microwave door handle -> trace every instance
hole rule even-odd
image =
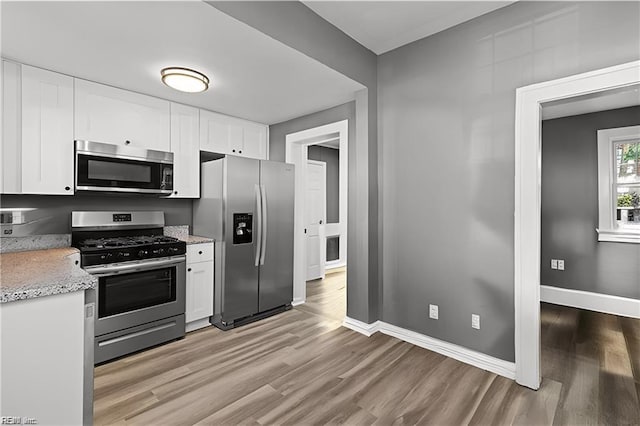
[[[261,220],[261,248],[260,265],[264,265],[265,258],[266,252],[267,232],[267,201],[265,187],[264,185],[260,185],[261,197],[261,202],[262,212],[260,220]]]
[[[260,243],[262,238],[262,205],[261,194],[258,184],[254,185],[254,189],[256,205],[256,211],[257,219],[255,224],[257,229],[256,238],[254,238],[255,248],[255,257],[254,266],[258,266],[259,264],[261,247]]]

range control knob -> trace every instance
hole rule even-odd
[[[161,249],[155,249],[152,251],[153,255],[160,255],[164,254],[164,249],[160,248]]]
[[[147,257],[145,256],[149,253],[145,250],[140,250],[138,253],[138,257],[140,258]]]
[[[107,261],[113,258],[113,254],[111,253],[106,253],[101,256],[101,260]]]

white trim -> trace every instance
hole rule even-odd
[[[203,328],[210,326],[211,324],[208,317],[190,322],[185,325],[185,331],[188,332],[194,331]]]
[[[379,331],[380,321],[377,321],[371,324],[368,324],[352,318],[346,316],[343,322],[342,326],[352,330],[369,337]]]
[[[306,240],[304,232],[305,224],[304,209],[307,155],[307,146],[313,145],[326,139],[326,135],[332,135],[337,134],[340,141],[339,167],[340,171],[339,182],[340,189],[339,200],[340,240],[340,259],[346,262],[347,256],[348,186],[348,120],[341,121],[286,135],[285,156],[285,162],[296,164],[294,211],[294,300],[304,302],[306,298],[306,273],[307,269],[306,254]],[[335,139],[335,135],[330,137]]]
[[[541,285],[541,301],[559,305],[568,306],[616,315],[640,319],[640,300],[616,296],[551,286]]]
[[[325,270],[327,271],[344,267],[346,266],[346,262],[342,262],[339,260],[334,260],[336,261],[332,261],[326,262],[325,266]]]
[[[614,165],[614,143],[630,140],[638,140],[640,136],[640,126],[628,126],[618,128],[602,129],[597,131],[598,167],[598,202],[599,206],[598,233],[598,241],[636,243],[640,243],[640,232],[618,226],[614,217],[614,212],[617,206],[617,187],[616,171]]]
[[[629,243],[633,243],[640,244],[640,233],[629,231],[630,232],[620,231],[606,231],[597,229],[599,242],[610,242]]]
[[[615,89],[640,83],[640,60],[629,63],[523,87],[516,89],[515,135],[515,199],[514,242],[514,280],[516,381],[520,384],[537,390],[540,385],[540,270],[541,142],[541,103]]]
[[[470,365],[493,373],[511,379],[515,379],[515,363],[499,359],[464,347],[434,338],[390,324],[380,321],[368,324],[346,317],[343,323],[345,327],[360,333],[368,337],[379,331],[384,334],[391,336],[412,344],[457,360]]]
[[[301,305],[306,303],[305,299],[295,299],[291,302],[291,306],[293,307]]]

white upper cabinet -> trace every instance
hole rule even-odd
[[[40,69],[22,65],[22,86],[21,131],[22,135],[21,160],[22,194],[57,194],[72,195],[74,191],[73,87],[73,78],[71,77]]]
[[[199,109],[175,103],[171,103],[171,150],[174,155],[174,193],[170,196],[173,198],[199,198],[200,194],[200,173],[199,142]]]
[[[245,122],[244,126],[242,152],[243,155],[248,157],[262,159],[268,159],[267,148],[268,126],[249,122]]]
[[[2,77],[0,80],[2,90],[2,128],[0,148],[0,193],[21,193],[21,122],[20,118],[21,108],[21,65],[13,62],[2,60]]]
[[[83,80],[75,79],[75,139],[114,144],[118,145],[122,144],[141,148],[164,151],[170,151],[170,105],[168,101],[112,87]]]
[[[261,124],[228,116],[208,111],[200,110],[200,150],[260,159],[267,159],[267,144],[268,126]]]

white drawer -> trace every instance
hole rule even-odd
[[[213,243],[204,243],[198,244],[187,245],[187,258],[186,260],[187,264],[213,260],[214,254],[214,247]]]

